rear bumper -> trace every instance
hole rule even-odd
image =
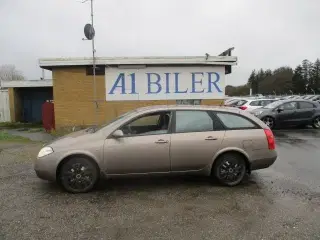
[[[251,170],[255,170],[267,168],[269,167],[276,161],[277,157],[278,156],[273,156],[273,157],[261,159],[252,161],[251,164]]]

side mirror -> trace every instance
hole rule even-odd
[[[124,136],[124,134],[122,130],[115,130],[117,131],[113,132],[112,136],[115,138],[120,138]]]
[[[282,108],[278,108],[277,111],[279,113],[284,111],[284,109]]]

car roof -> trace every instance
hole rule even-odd
[[[239,113],[240,111],[239,109],[231,107],[220,106],[202,105],[152,105],[154,106],[149,106],[137,108],[136,111],[139,112],[143,111],[162,110],[208,110],[223,111],[228,112]]]

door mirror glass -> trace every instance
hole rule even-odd
[[[283,107],[279,107],[277,110],[278,114],[279,113],[284,111],[284,108]]]
[[[124,134],[122,130],[117,130],[111,135],[115,138],[119,138],[124,136]]]

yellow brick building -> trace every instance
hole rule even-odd
[[[148,94],[152,96],[138,94],[141,99],[132,99],[128,94],[120,95],[115,100],[110,98],[115,96],[108,95],[108,83],[117,79],[112,77],[115,74],[126,72],[137,72],[137,76],[135,80],[137,88],[141,85],[141,88],[145,88],[138,82],[145,81],[140,78],[148,73],[150,68],[154,72],[159,70],[163,71],[176,72],[182,72],[191,71],[202,71],[203,68],[209,69],[217,67],[222,68],[223,72],[220,77],[224,79],[224,75],[231,72],[231,66],[236,64],[237,58],[232,56],[207,57],[171,57],[117,58],[96,58],[96,66],[95,89],[92,67],[92,58],[40,59],[39,64],[41,68],[52,71],[52,82],[55,119],[56,128],[70,126],[89,125],[97,123],[104,123],[127,111],[131,110],[138,107],[150,105],[176,104],[180,97],[176,97],[173,92],[169,99],[163,99],[165,95]],[[218,98],[212,89],[212,95],[204,94],[198,94],[196,99],[201,100],[201,104],[212,105],[217,105],[221,103],[222,95],[224,95],[224,81],[223,83],[223,92]],[[12,119],[14,119],[15,112],[14,108],[16,99],[14,90],[11,90],[10,98],[10,102],[12,109]],[[153,84],[152,88],[159,90],[160,86],[156,82],[154,76],[148,76],[149,86]],[[196,80],[194,75],[191,83],[194,88],[195,83],[200,86],[201,78],[197,76],[200,80]],[[181,94],[183,100],[191,100],[191,93]],[[165,76],[161,73],[154,73],[156,76]],[[169,92],[173,85],[166,88]],[[186,80],[180,79],[183,85]],[[212,81],[212,87],[216,84]],[[19,103],[15,106],[19,109]],[[164,83],[164,78],[160,80]],[[118,89],[122,88],[119,84]],[[113,75],[107,75],[112,72]]]

